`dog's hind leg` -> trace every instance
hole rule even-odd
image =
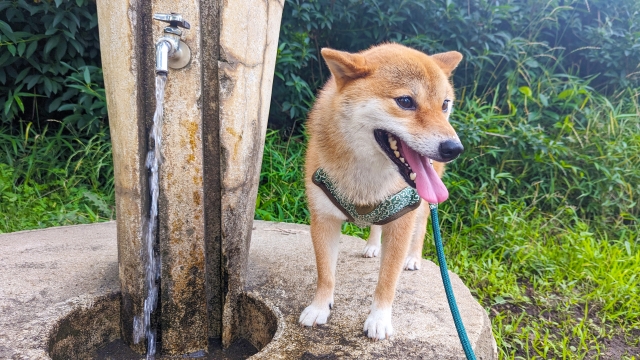
[[[380,225],[372,225],[370,228],[370,233],[368,238],[367,243],[363,251],[363,257],[370,258],[374,257],[378,257],[380,253],[381,242],[382,228]]]
[[[420,207],[416,210],[417,214],[414,231],[412,236],[411,245],[404,264],[404,270],[418,270],[421,268],[421,264],[424,242],[429,215],[428,208],[428,204],[423,200]]]
[[[385,339],[393,334],[393,329],[391,319],[392,309],[392,305],[395,294],[397,282],[402,271],[405,258],[409,249],[413,230],[413,226],[415,214],[411,212],[402,217],[387,224],[383,225],[383,235],[384,239],[381,249],[381,263],[378,281],[374,295],[371,311],[364,324],[364,330],[368,337],[374,339]]]
[[[339,248],[339,240],[341,233],[342,220],[331,216],[316,215],[312,213],[311,222],[311,235],[314,248],[318,275],[316,292],[312,303],[304,309],[299,319],[300,324],[307,326],[326,324],[331,310],[333,306],[333,297],[335,282],[335,273]]]

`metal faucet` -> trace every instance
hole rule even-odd
[[[168,68],[177,69],[183,68],[189,63],[191,56],[190,48],[180,39],[183,31],[179,28],[190,29],[190,24],[183,19],[181,15],[176,13],[166,14],[154,14],[153,19],[169,23],[169,26],[165,27],[162,35],[156,43],[156,74],[162,74],[166,75],[168,72]]]

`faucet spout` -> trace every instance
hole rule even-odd
[[[168,41],[162,40],[157,42],[156,47],[156,68],[155,70],[157,75],[168,75],[168,65],[169,53],[171,49],[171,45]]]
[[[180,69],[188,65],[191,57],[191,53],[188,45],[181,40],[182,30],[179,28],[190,29],[190,24],[182,18],[180,14],[173,13],[169,14],[155,14],[153,19],[169,23],[169,26],[165,27],[161,36],[156,43],[156,74],[162,74],[166,75],[168,72],[168,68],[176,69]]]

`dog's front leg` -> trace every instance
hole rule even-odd
[[[382,231],[383,240],[382,244],[381,263],[378,282],[374,295],[371,311],[364,325],[364,330],[368,337],[374,339],[384,339],[393,335],[393,330],[391,318],[392,310],[392,304],[394,299],[397,282],[402,271],[409,248],[414,228],[416,212],[414,211],[390,223],[383,226]]]
[[[339,240],[341,233],[341,226],[343,221],[334,217],[325,215],[312,214],[311,221],[311,235],[315,253],[318,277],[317,282],[317,287],[314,299],[310,305],[304,309],[300,317],[299,322],[305,326],[310,326],[326,324],[331,310],[333,306],[333,297],[335,282],[335,273],[339,248]]]
[[[370,228],[370,234],[366,245],[363,252],[363,257],[369,258],[374,257],[378,257],[380,252],[381,242],[382,227],[379,225],[372,225]]]
[[[404,268],[406,270],[418,270],[421,268],[422,254],[429,215],[429,204],[423,200],[419,208],[415,210],[416,214],[416,220],[410,248],[405,261]]]

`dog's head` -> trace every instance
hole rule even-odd
[[[452,51],[429,56],[419,51],[396,44],[384,44],[356,54],[324,48],[321,53],[332,73],[343,115],[351,117],[348,127],[367,137],[367,141],[375,142],[376,155],[388,157],[397,167],[400,174],[408,184],[416,188],[421,197],[432,204],[447,200],[448,192],[430,161],[448,162],[454,159],[463,151],[463,147],[449,120],[454,98],[454,93],[449,77],[463,57],[460,53]]]

